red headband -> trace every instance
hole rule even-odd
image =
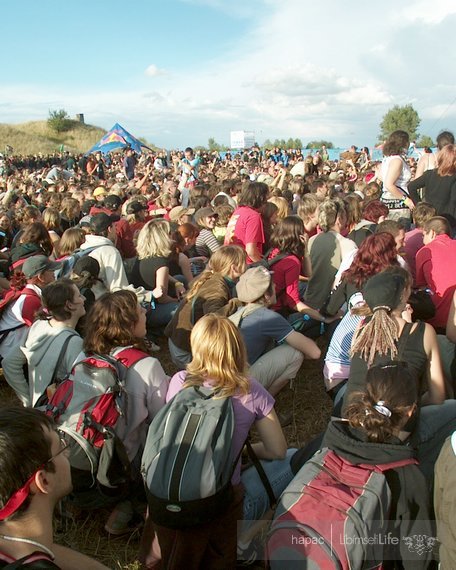
[[[0,511],[0,521],[3,521],[9,517],[13,514],[20,508],[27,498],[29,494],[31,485],[33,481],[38,470],[37,469],[30,477],[26,482],[20,489],[13,493],[5,505]]]

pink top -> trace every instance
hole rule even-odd
[[[274,399],[259,382],[254,379],[250,378],[250,392],[245,396],[235,395],[232,398],[233,409],[235,418],[235,425],[233,439],[233,453],[236,458],[245,442],[245,441],[252,426],[255,422],[264,418],[272,411],[275,403]],[[166,398],[166,403],[181,389],[185,381],[187,373],[186,371],[180,371],[171,378]],[[240,483],[240,462],[236,468],[232,480],[233,485]],[[205,382],[204,385],[210,387],[210,382]]]
[[[224,244],[227,245],[232,244],[239,245],[245,249],[247,243],[255,243],[261,255],[263,250],[263,245],[265,241],[262,218],[259,212],[252,208],[245,206],[241,206],[236,209],[232,215],[227,227]],[[247,256],[247,264],[253,261]]]

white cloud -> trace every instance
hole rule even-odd
[[[418,0],[412,3],[408,3],[398,11],[397,16],[398,21],[407,22],[415,22],[420,21],[428,25],[433,25],[441,22],[451,15],[456,14],[456,3],[452,0],[432,0],[432,3],[427,0]]]
[[[183,146],[205,143],[210,136],[227,144],[230,130],[255,130],[258,139],[299,137],[304,141],[323,137],[343,146],[351,144],[366,145],[375,142],[381,117],[392,105],[412,102],[423,120],[421,131],[434,136],[441,126],[437,122],[456,115],[456,105],[446,110],[454,95],[453,63],[456,59],[456,48],[450,40],[442,42],[442,38],[451,38],[456,10],[452,0],[436,0],[431,4],[416,0],[402,9],[395,0],[383,0],[381,5],[370,3],[360,4],[328,0],[323,3],[305,3],[300,0],[281,2],[266,0],[223,2],[219,0],[182,0],[193,4],[194,10],[207,9],[220,10],[222,18],[228,8],[248,20],[250,29],[217,59],[206,64],[184,59],[182,69],[164,70],[154,63],[148,66],[136,87],[129,90],[64,88],[54,85],[39,89],[32,86],[0,86],[0,101],[11,104],[17,117],[21,113],[30,118],[46,117],[48,108],[66,108],[70,114],[84,111],[87,121],[109,128],[118,119],[126,128],[162,146]],[[165,75],[166,81],[156,80],[152,91],[150,79]],[[425,132],[432,127],[435,132]]]
[[[155,77],[159,76],[166,75],[166,70],[160,68],[156,65],[154,64],[150,64],[146,69],[144,73],[148,76],[151,77]]]

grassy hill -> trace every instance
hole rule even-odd
[[[4,151],[6,145],[10,145],[14,150],[14,154],[34,154],[40,152],[44,154],[51,153],[59,149],[63,143],[64,149],[73,152],[85,152],[99,140],[107,131],[101,128],[72,121],[70,130],[61,133],[57,133],[48,126],[47,121],[34,121],[13,125],[0,123],[0,152]]]

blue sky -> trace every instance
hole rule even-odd
[[[0,87],[0,122],[11,123],[47,119],[49,109],[65,109],[71,116],[82,111],[88,123],[110,128],[117,121],[134,134],[166,148],[205,144],[210,136],[228,145],[230,130],[254,130],[259,143],[266,139],[299,137],[304,141],[323,138],[341,146],[374,144],[382,116],[394,104],[412,103],[422,118],[421,132],[434,137],[442,128],[456,129],[456,78],[455,74],[456,48],[452,39],[456,23],[456,3],[452,0],[415,0],[362,3],[356,0],[315,2],[308,0],[139,0],[133,2],[114,0],[78,0],[74,2],[47,0],[1,1],[3,51]]]

